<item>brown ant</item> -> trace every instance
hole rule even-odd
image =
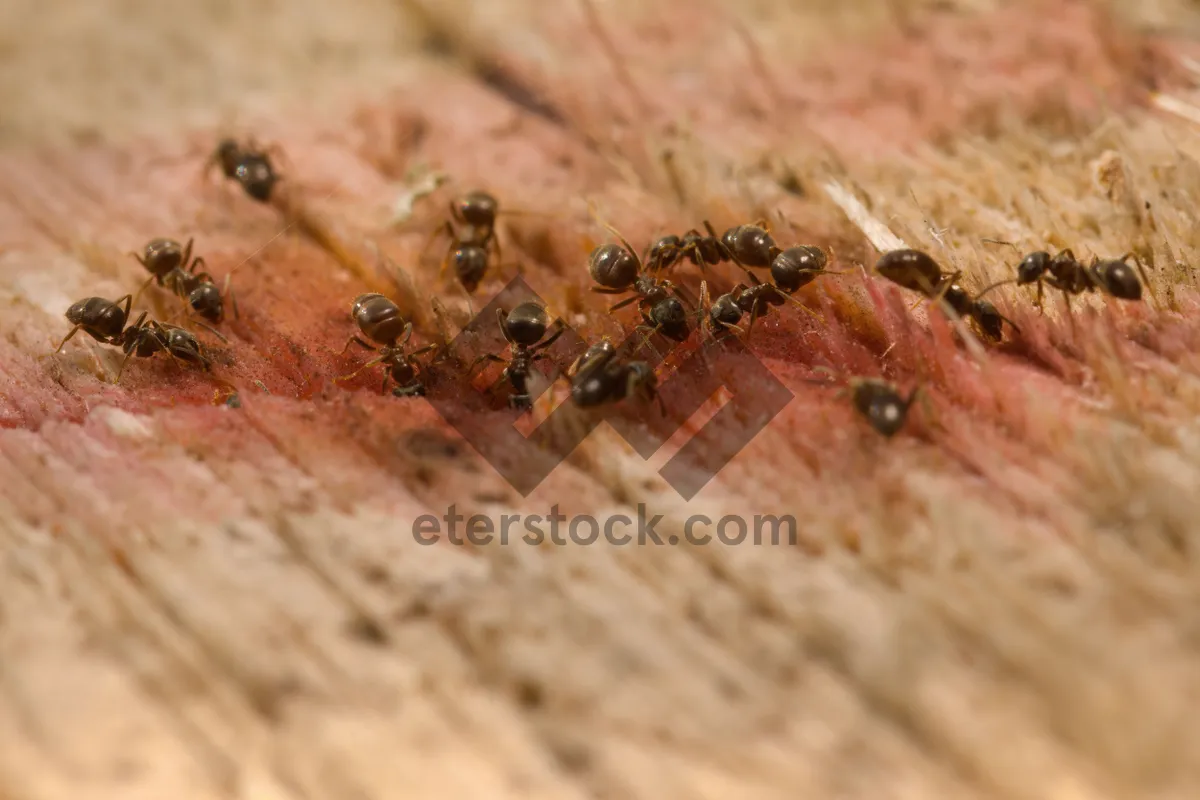
[[[582,408],[588,408],[616,402],[633,397],[645,399],[653,398],[657,401],[661,414],[666,415],[665,405],[657,391],[657,378],[652,367],[644,361],[627,361],[619,358],[616,349],[609,340],[605,339],[590,346],[571,369],[571,398],[576,405]]]
[[[497,309],[497,316],[501,332],[509,345],[510,356],[501,378],[508,380],[512,390],[509,399],[510,408],[526,410],[533,407],[528,385],[534,362],[548,357],[545,352],[565,331],[560,320],[555,332],[546,337],[550,324],[549,316],[543,307],[531,300],[518,305],[507,314],[501,309]],[[506,363],[502,357],[492,354],[485,354],[477,358],[470,371],[484,361]]]
[[[478,287],[486,273],[489,263],[490,248],[495,250],[497,263],[501,259],[500,245],[495,230],[496,218],[499,212],[497,199],[487,192],[476,190],[464,194],[449,203],[450,219],[444,221],[443,225],[432,232],[425,248],[440,234],[446,234],[450,241],[441,264],[440,276],[444,276],[448,268],[452,265],[457,279],[468,294],[473,293]]]
[[[904,426],[909,409],[919,395],[924,396],[919,386],[915,388],[905,397],[895,385],[882,379],[865,377],[852,377],[847,382],[847,386],[838,393],[849,391],[854,408],[863,417],[874,430],[888,438],[893,436]],[[818,372],[831,372],[827,368],[817,367]],[[827,381],[811,380],[808,382],[826,384]]]
[[[1016,278],[998,282],[986,288],[980,295],[1006,284],[1026,285],[1036,283],[1038,290],[1036,306],[1043,311],[1044,284],[1060,291],[1068,305],[1070,296],[1093,291],[1098,291],[1118,299],[1137,301],[1142,299],[1142,281],[1148,286],[1149,281],[1140,262],[1132,251],[1118,258],[1106,260],[1093,259],[1091,264],[1083,265],[1069,248],[1051,256],[1046,250],[1027,254],[1018,265]],[[1134,257],[1137,273],[1126,261]],[[1138,273],[1143,281],[1138,280]]]
[[[198,342],[190,332],[175,326],[165,325],[153,320],[146,321],[149,312],[142,312],[136,322],[127,326],[133,296],[128,294],[114,301],[99,297],[89,297],[72,304],[64,314],[73,327],[53,352],[58,352],[80,329],[101,343],[121,348],[125,355],[116,378],[118,382],[130,357],[149,357],[160,351],[166,351],[174,360],[200,364],[206,370],[211,369],[211,362],[204,354]]]
[[[259,202],[266,203],[270,201],[275,186],[282,178],[275,170],[269,157],[270,152],[280,153],[275,145],[262,150],[252,139],[244,147],[232,138],[222,139],[204,166],[206,174],[214,166],[219,166],[224,176],[239,183],[248,196]]]
[[[385,392],[389,379],[398,385],[393,389],[394,396],[420,396],[425,394],[424,384],[419,379],[420,365],[414,358],[436,348],[432,344],[407,354],[404,347],[412,333],[412,324],[404,320],[398,307],[393,301],[378,293],[367,293],[357,297],[352,303],[351,316],[365,336],[380,346],[375,347],[357,335],[352,335],[340,353],[345,353],[352,342],[377,353],[378,357],[364,364],[352,373],[336,378],[335,382],[349,380],[364,370],[382,363],[386,368],[380,392]]]
[[[589,274],[596,285],[591,288],[593,292],[604,294],[619,294],[634,292],[632,296],[611,306],[610,313],[636,302],[646,327],[676,341],[685,341],[690,334],[688,322],[689,316],[681,300],[682,294],[670,281],[659,279],[650,274],[630,244],[612,226],[605,226],[620,240],[621,244],[608,243],[596,247],[588,257]]]
[[[193,240],[189,239],[185,247],[172,239],[158,238],[147,243],[141,254],[131,253],[151,274],[151,278],[143,285],[138,294],[153,282],[169,290],[186,302],[194,312],[215,324],[224,320],[224,306],[222,293],[216,286],[212,276],[206,271],[196,272],[197,268],[204,265],[203,257],[191,258]],[[232,298],[228,288],[229,279],[227,277],[225,294]],[[233,300],[234,313],[237,314],[236,300]]]

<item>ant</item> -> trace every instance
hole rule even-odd
[[[777,252],[771,263],[771,283],[762,283],[749,269],[743,268],[750,281],[750,285],[740,283],[729,292],[719,296],[709,305],[707,301],[708,293],[706,281],[701,284],[701,308],[708,306],[708,325],[711,330],[723,331],[728,328],[741,329],[736,326],[744,313],[751,316],[745,333],[748,337],[756,320],[769,312],[771,307],[778,307],[788,300],[814,316],[814,312],[791,295],[815,279],[818,275],[826,272],[827,256],[819,247],[802,245]]]
[[[920,250],[902,249],[888,252],[882,255],[876,265],[876,272],[885,278],[902,287],[916,292],[932,300],[944,300],[960,318],[973,319],[988,340],[999,341],[1003,335],[1003,324],[1006,323],[1019,332],[1019,326],[1000,314],[992,303],[980,299],[992,286],[973,298],[968,291],[957,282],[961,272],[947,275],[932,257]]]
[[[275,186],[282,178],[275,170],[269,158],[270,151],[279,154],[278,146],[272,146],[262,149],[252,139],[244,146],[233,139],[228,138],[221,140],[205,165],[204,172],[208,173],[214,165],[219,165],[225,178],[237,181],[249,197],[259,202],[266,203],[270,201]]]
[[[130,356],[149,357],[160,351],[166,351],[174,360],[200,364],[206,370],[211,369],[211,363],[192,334],[184,329],[147,320],[148,312],[143,311],[135,323],[127,326],[133,295],[128,294],[114,301],[99,297],[90,297],[73,303],[64,314],[73,327],[53,352],[58,352],[80,329],[102,344],[120,347],[125,354],[116,378],[118,383]]]
[[[980,295],[1006,284],[1026,285],[1036,283],[1038,290],[1036,306],[1043,311],[1044,284],[1061,291],[1068,306],[1070,296],[1093,291],[1098,291],[1118,299],[1137,301],[1142,299],[1142,283],[1150,284],[1145,271],[1133,252],[1129,252],[1117,259],[1103,260],[1093,258],[1091,265],[1083,265],[1069,248],[1052,256],[1046,251],[1033,252],[1024,257],[1018,266],[1016,278],[998,282],[986,288]],[[1134,258],[1137,272],[1126,262],[1130,257]],[[1137,280],[1140,272],[1142,281]]]
[[[501,332],[509,345],[510,357],[501,377],[508,380],[512,390],[509,399],[510,408],[527,410],[533,407],[528,385],[532,372],[533,363],[548,356],[545,352],[565,331],[560,320],[554,333],[546,337],[550,324],[549,316],[543,307],[531,300],[518,305],[507,314],[501,309],[497,309],[497,316]],[[484,361],[505,363],[505,359],[493,354],[485,354],[477,358],[470,371]]]
[[[760,268],[770,267],[780,251],[766,226],[766,220],[760,220],[752,224],[732,227],[719,236],[709,221],[705,220],[703,225],[708,235],[703,235],[694,229],[689,231],[682,237],[671,235],[665,236],[656,241],[647,252],[647,268],[651,271],[665,269],[685,258],[703,269],[708,266],[730,261],[743,267]]]
[[[221,323],[224,318],[224,307],[222,293],[215,284],[212,276],[206,271],[196,272],[197,268],[205,264],[202,257],[191,258],[193,240],[189,239],[185,247],[176,241],[159,237],[147,243],[141,254],[131,253],[151,274],[151,278],[144,284],[138,294],[153,282],[170,290],[189,305],[200,316],[214,323]],[[237,314],[236,300],[233,300],[234,313]],[[225,294],[229,294],[227,277]]]
[[[344,354],[352,342],[377,353],[378,357],[364,364],[352,373],[336,378],[335,382],[351,379],[364,370],[379,364],[385,365],[386,369],[380,391],[385,392],[389,379],[397,384],[392,393],[397,397],[424,396],[425,388],[419,377],[420,365],[414,358],[435,349],[436,345],[431,344],[407,354],[404,347],[411,336],[413,325],[404,320],[398,306],[392,301],[379,293],[367,293],[356,297],[351,308],[351,316],[365,337],[381,346],[375,347],[357,335],[351,335],[340,353]]]
[[[589,256],[589,274],[596,285],[591,288],[593,292],[604,294],[620,294],[632,291],[634,295],[611,306],[610,313],[636,302],[647,328],[661,333],[668,338],[680,342],[686,340],[690,334],[688,315],[681,300],[682,294],[670,281],[657,279],[650,274],[630,244],[613,227],[605,225],[622,244],[608,243],[595,248]]]
[[[870,426],[884,437],[891,438],[903,427],[910,407],[921,392],[921,387],[916,387],[905,397],[894,384],[879,378],[853,377],[847,381],[847,387],[839,392],[839,395],[848,390],[855,410],[864,417]],[[817,371],[830,372],[826,367],[816,367]],[[826,381],[810,381],[808,382],[825,384]]]
[[[476,190],[463,194],[449,203],[451,219],[432,232],[426,246],[439,234],[446,234],[450,241],[442,261],[440,274],[444,276],[447,269],[452,265],[457,279],[468,294],[473,293],[478,287],[486,273],[489,263],[489,249],[495,249],[497,263],[501,259],[500,245],[495,230],[496,218],[499,212],[497,199],[487,192]]]
[[[571,369],[571,398],[578,407],[588,408],[621,401],[633,397],[648,399],[652,397],[657,401],[661,414],[666,415],[665,405],[657,390],[657,378],[652,367],[645,361],[625,361],[618,358],[617,350],[609,340],[605,339],[590,346]]]

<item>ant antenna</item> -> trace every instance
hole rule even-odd
[[[974,298],[977,303],[982,297],[986,294],[996,288],[1005,285],[1018,283],[1018,279],[1007,279],[991,284],[978,293]]]

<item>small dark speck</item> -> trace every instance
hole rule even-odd
[[[384,566],[380,564],[366,564],[361,569],[361,574],[364,580],[372,584],[378,585],[388,583],[391,577],[390,574]]]
[[[587,772],[591,766],[591,754],[586,744],[576,741],[553,740],[550,744],[552,754],[560,767],[568,773],[577,774]]]
[[[348,632],[354,638],[365,643],[378,646],[386,644],[389,637],[380,624],[362,614],[357,614],[348,624]]]
[[[242,406],[239,393],[232,393],[226,400],[225,406],[236,409],[240,409]]]
[[[538,709],[544,704],[545,700],[544,690],[541,684],[532,678],[526,678],[518,681],[515,688],[516,698],[521,707],[530,710]]]
[[[412,431],[405,436],[402,444],[406,446],[411,454],[420,458],[431,458],[454,459],[461,457],[464,451],[462,442],[442,432],[431,429],[419,429]]]

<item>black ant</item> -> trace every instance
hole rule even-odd
[[[202,317],[214,323],[221,323],[224,318],[224,306],[222,293],[217,287],[212,276],[206,271],[196,272],[197,268],[204,265],[203,257],[191,258],[194,240],[190,239],[184,247],[176,241],[159,237],[147,243],[141,254],[131,253],[151,274],[151,278],[141,288],[139,295],[152,281],[166,288],[188,303],[192,310]],[[229,294],[228,277],[226,283],[226,294]],[[232,305],[237,315],[236,299]]]
[[[237,181],[249,197],[264,204],[270,201],[275,186],[282,178],[275,170],[269,157],[270,152],[280,153],[278,147],[272,145],[264,150],[251,140],[244,146],[232,139],[226,138],[221,141],[205,164],[206,173],[215,165],[219,166],[226,178]]]
[[[944,300],[961,318],[974,320],[987,339],[998,342],[1003,336],[1003,324],[1007,322],[1014,330],[1020,331],[1017,325],[1000,314],[992,303],[980,299],[988,289],[973,298],[968,291],[957,282],[961,272],[947,275],[932,257],[921,251],[909,249],[901,249],[884,253],[876,264],[876,272],[883,277],[904,288],[914,291],[931,300]]]
[[[606,339],[590,346],[571,369],[571,398],[576,405],[584,409],[621,401],[633,397],[645,399],[653,398],[657,401],[661,414],[666,415],[665,405],[657,391],[657,379],[653,367],[644,361],[627,361],[619,358],[616,348]]]
[[[608,243],[595,248],[589,256],[589,273],[596,285],[591,288],[593,292],[604,294],[620,294],[632,291],[634,295],[611,306],[610,313],[636,302],[647,327],[675,341],[685,341],[690,334],[688,322],[689,316],[681,300],[682,295],[670,281],[659,279],[648,273],[632,247],[615,229],[605,226],[620,240],[621,244]]]
[[[450,202],[449,206],[451,219],[432,232],[426,247],[440,234],[446,234],[450,241],[441,264],[441,276],[452,265],[457,279],[468,294],[473,293],[478,287],[486,273],[489,263],[490,248],[495,250],[497,263],[501,257],[499,241],[495,231],[496,218],[499,212],[497,199],[487,192],[475,190],[464,194]]]
[[[386,369],[380,391],[382,395],[390,379],[398,385],[392,389],[395,396],[421,396],[425,394],[425,386],[419,378],[420,367],[415,358],[436,348],[432,343],[411,353],[405,353],[405,345],[411,336],[413,324],[404,320],[398,306],[392,301],[379,293],[367,293],[357,297],[352,303],[351,316],[365,336],[380,346],[375,347],[357,335],[351,335],[340,353],[345,353],[352,342],[379,355],[348,375],[335,378],[339,382],[353,378],[364,370],[379,364],[385,365]]]
[[[118,382],[130,357],[149,357],[160,351],[166,351],[174,360],[200,364],[206,370],[211,369],[211,362],[203,353],[199,343],[191,333],[175,326],[165,325],[153,320],[146,321],[149,312],[142,312],[136,322],[127,326],[133,296],[128,294],[114,301],[99,297],[86,298],[70,305],[64,316],[74,326],[55,349],[56,354],[80,329],[101,343],[121,348],[125,355],[116,378]]]
[[[737,325],[744,314],[749,314],[746,336],[750,334],[757,319],[767,314],[771,307],[778,307],[789,301],[816,317],[814,312],[791,295],[826,272],[827,255],[817,247],[804,245],[779,251],[771,262],[771,283],[762,283],[749,269],[743,268],[750,281],[750,285],[740,283],[729,292],[719,296],[709,305],[707,300],[708,294],[706,281],[701,284],[701,308],[708,307],[708,325],[710,330],[721,331],[731,328],[741,331]]]
[[[731,262],[743,267],[758,268],[769,268],[780,251],[766,227],[766,220],[760,220],[752,224],[732,227],[719,236],[708,220],[702,223],[708,235],[704,235],[693,229],[681,237],[670,235],[660,238],[648,249],[646,261],[648,271],[665,269],[685,258],[703,269],[709,265]]]
[[[518,305],[507,314],[501,309],[497,309],[497,316],[501,332],[509,345],[510,356],[507,362],[501,357],[493,354],[486,354],[477,358],[470,372],[480,363],[487,361],[507,364],[501,378],[508,380],[512,390],[509,399],[510,408],[526,410],[533,407],[528,385],[534,362],[548,357],[545,351],[565,332],[560,320],[557,330],[546,338],[546,334],[551,324],[547,311],[535,302],[529,301]]]
[[[1044,285],[1060,290],[1068,304],[1070,296],[1093,291],[1098,291],[1118,299],[1137,301],[1142,300],[1142,283],[1150,284],[1139,259],[1131,251],[1117,259],[1104,260],[1094,259],[1088,266],[1081,263],[1069,248],[1051,256],[1047,251],[1039,251],[1026,255],[1017,267],[1017,278],[998,282],[986,288],[981,295],[999,286],[1009,284],[1025,285],[1036,283],[1038,288],[1036,305],[1041,311],[1044,294]],[[1132,257],[1135,261],[1137,273],[1126,261]],[[1139,273],[1143,282],[1138,280]]]
[[[921,392],[921,387],[915,387],[906,398],[894,384],[879,378],[854,377],[847,380],[847,387],[839,392],[839,395],[848,390],[855,410],[864,417],[870,426],[879,433],[889,438],[895,435],[904,425],[909,409]],[[825,367],[816,367],[818,371],[829,372]],[[827,381],[808,381],[824,385]]]

